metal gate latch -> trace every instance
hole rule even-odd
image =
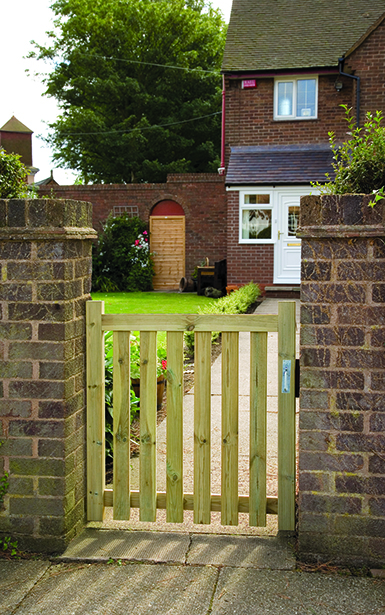
[[[283,360],[282,381],[282,393],[290,393],[291,377],[291,360]]]

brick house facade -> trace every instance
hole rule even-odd
[[[344,141],[347,128],[343,106],[350,107],[362,126],[366,112],[384,109],[385,98],[384,62],[385,48],[385,0],[374,0],[369,6],[362,0],[353,0],[347,20],[345,2],[324,0],[312,4],[277,1],[272,19],[271,5],[266,1],[234,0],[223,61],[224,103],[221,175],[201,174],[170,175],[165,184],[70,186],[53,187],[56,197],[89,200],[93,203],[94,227],[99,233],[108,214],[118,215],[126,211],[149,222],[154,206],[165,201],[174,201],[182,207],[185,215],[184,276],[190,277],[196,265],[206,257],[212,262],[227,257],[227,284],[244,284],[252,280],[264,286],[299,288],[300,277],[301,240],[296,236],[301,196],[316,192],[310,181],[324,181],[326,172],[332,172],[328,131],[334,131],[337,141]],[[49,195],[52,187],[40,186],[40,196]],[[284,32],[286,37],[273,44],[280,32]]]
[[[245,283],[251,279],[268,284],[297,286],[300,282],[301,241],[296,235],[301,195],[318,192],[311,188],[310,181],[323,181],[326,173],[332,171],[328,132],[335,131],[337,143],[345,140],[347,127],[342,104],[352,109],[354,116],[358,114],[361,127],[366,113],[383,109],[385,100],[384,66],[385,6],[384,0],[366,3],[361,0],[353,0],[347,17],[345,2],[289,3],[277,0],[273,13],[268,1],[234,0],[223,63],[225,110],[225,138],[222,148],[222,164],[228,195],[228,280],[232,283]]]

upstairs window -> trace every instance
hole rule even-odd
[[[281,79],[275,80],[274,105],[274,119],[279,120],[298,120],[313,119],[317,117],[318,83],[317,77],[304,77],[291,78]]]

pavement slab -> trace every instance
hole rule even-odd
[[[0,615],[9,615],[13,614],[15,609],[44,574],[50,565],[47,561],[16,561],[0,560]]]
[[[140,615],[154,614],[165,615],[202,615],[208,613],[218,574],[214,568],[142,564],[128,564],[119,566],[115,563],[110,565],[102,564],[61,564],[52,566],[41,582],[33,588],[23,602],[15,612],[15,615],[123,615],[131,614]]]
[[[151,532],[92,529],[88,528],[72,541],[60,559],[66,561],[71,560],[94,561],[105,562],[111,559],[118,559],[134,561],[184,563],[186,554],[190,545],[190,536],[186,534],[163,532]]]
[[[294,570],[296,563],[294,552],[289,541],[280,539],[276,537],[232,536],[193,535],[190,549],[187,558],[187,563],[197,565],[211,565],[247,568]]]
[[[269,571],[224,568],[221,572],[213,602],[211,615],[351,615],[385,615],[385,580],[341,576],[312,573]]]

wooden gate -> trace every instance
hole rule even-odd
[[[130,315],[126,314],[104,315],[104,302],[88,301],[87,306],[87,440],[88,521],[103,521],[105,506],[113,506],[114,520],[129,520],[131,507],[140,508],[140,521],[155,521],[157,508],[165,508],[168,522],[183,523],[183,510],[194,510],[194,523],[210,523],[210,511],[220,511],[222,525],[238,525],[238,512],[248,512],[250,526],[266,526],[266,513],[277,514],[279,530],[293,531],[295,527],[295,345],[295,302],[280,302],[278,315]],[[239,332],[251,332],[250,357],[250,439],[249,496],[238,496],[238,390]],[[267,387],[267,332],[278,332],[278,498],[266,498]],[[210,494],[210,423],[211,331],[222,331],[222,413],[221,494]],[[185,331],[195,331],[194,434],[194,493],[183,493],[183,335]],[[156,493],[156,417],[157,403],[156,380],[156,331],[167,331],[167,481],[165,493]],[[141,349],[140,454],[140,491],[133,491],[130,486],[130,331],[140,331]],[[113,350],[114,477],[113,490],[105,487],[104,380],[104,331],[113,331]]]
[[[167,216],[150,216],[150,248],[153,258],[155,274],[153,278],[153,285],[155,290],[178,289],[180,281],[185,275],[185,217],[178,215],[176,216],[171,215]]]

